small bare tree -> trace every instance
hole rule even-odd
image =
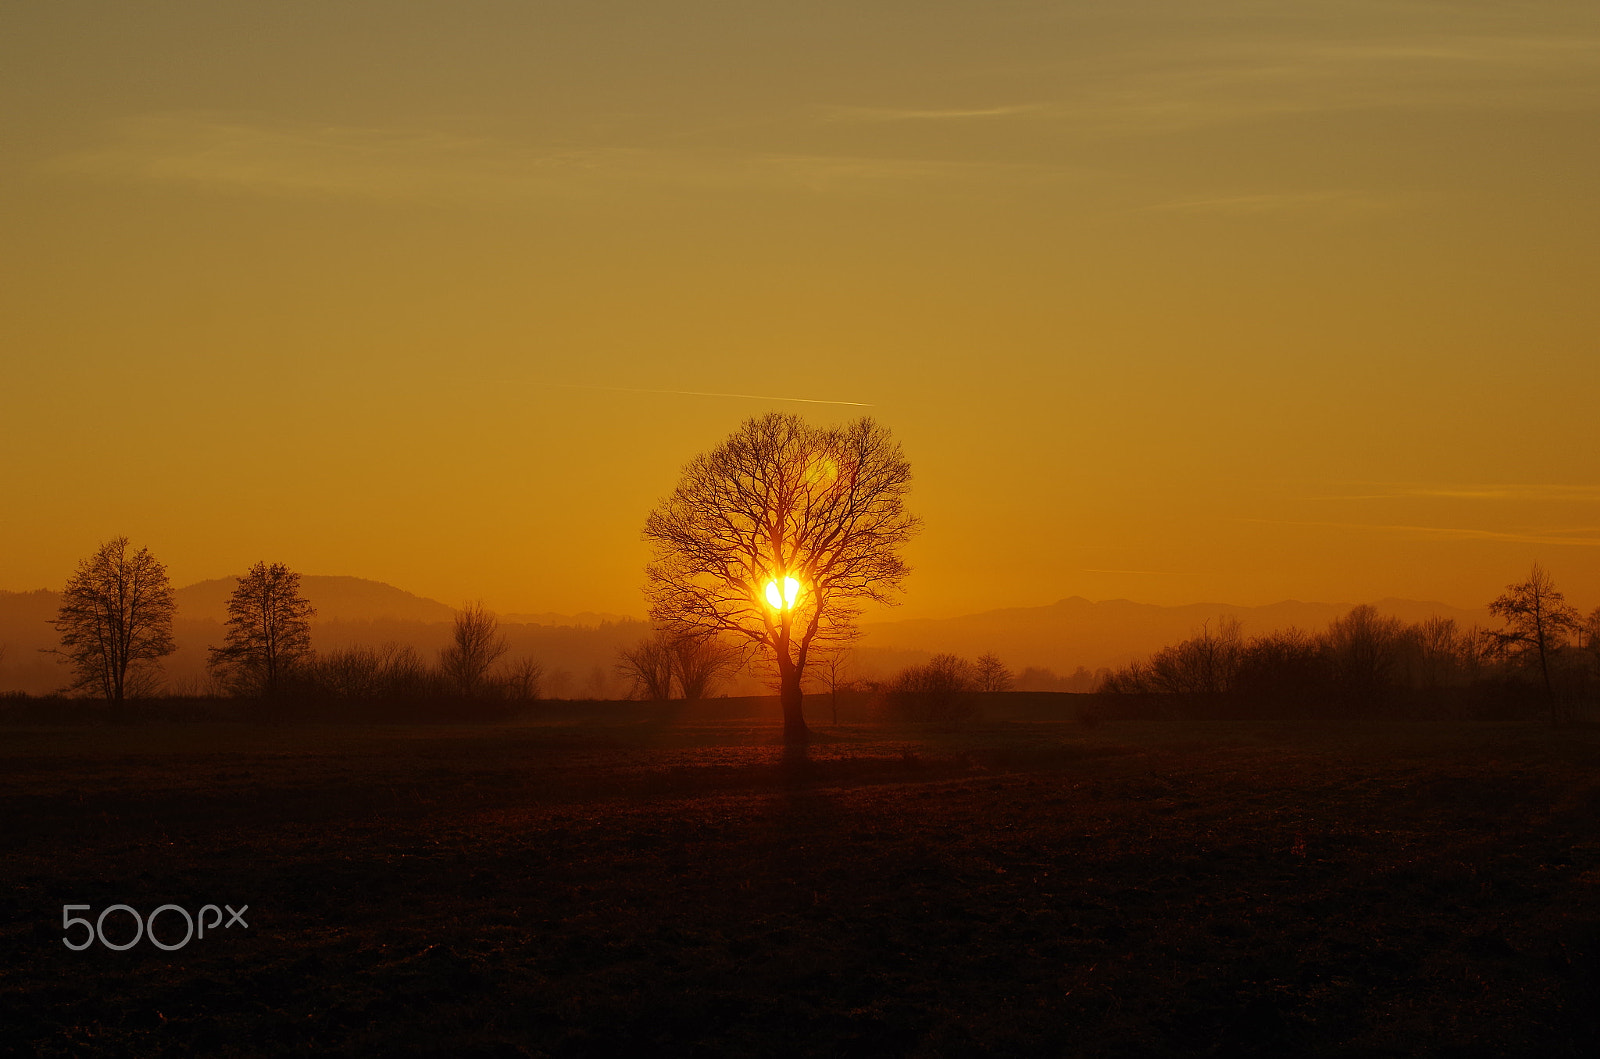
[[[508,697],[515,701],[524,702],[537,701],[541,696],[541,687],[543,676],[543,665],[529,656],[524,656],[514,661],[502,682]]]
[[[856,643],[859,638],[859,630],[852,628],[838,638],[826,644],[823,650],[813,663],[817,671],[820,684],[828,691],[830,698],[831,724],[838,726],[838,704],[839,692],[854,687],[854,682],[847,674],[854,668]]]
[[[958,721],[970,717],[973,711],[973,695],[977,690],[977,671],[972,663],[953,654],[943,653],[933,656],[926,664],[907,668],[897,675],[889,687],[887,702],[892,714],[900,719],[919,721]]]
[[[208,667],[224,685],[235,691],[275,696],[282,687],[287,671],[311,657],[310,619],[317,612],[300,594],[300,575],[280,563],[257,562],[244,576],[240,577],[227,606],[227,632],[223,646],[209,649]]]
[[[118,537],[101,545],[95,554],[83,560],[65,586],[57,618],[51,622],[60,634],[61,646],[53,651],[72,669],[73,677],[67,691],[95,691],[115,705],[155,689],[161,659],[175,650],[171,629],[176,604],[165,567],[144,548],[130,554],[128,538]]]
[[[674,672],[684,699],[691,702],[699,701],[706,697],[726,678],[736,671],[744,661],[742,652],[737,648],[724,642],[713,634],[688,633],[671,637],[671,652]]]
[[[686,701],[698,701],[704,698],[744,662],[742,652],[711,634],[679,631],[658,628],[637,645],[620,651],[617,669],[631,681],[630,696],[656,701],[672,700],[675,686]]]
[[[1397,667],[1401,661],[1404,644],[1405,626],[1398,618],[1384,615],[1371,605],[1363,603],[1330,623],[1323,637],[1324,650],[1334,678],[1340,688],[1357,702],[1371,709],[1394,685]]]
[[[670,637],[659,630],[632,648],[625,648],[620,651],[617,669],[630,680],[630,697],[643,698],[651,701],[666,702],[672,697],[674,666],[673,645]]]
[[[1488,605],[1489,612],[1505,621],[1505,629],[1487,633],[1497,651],[1512,661],[1538,667],[1549,703],[1552,723],[1557,720],[1556,698],[1550,671],[1550,657],[1581,624],[1578,611],[1566,603],[1563,594],[1556,590],[1551,576],[1535,562],[1527,581],[1507,586],[1507,590]]]
[[[452,644],[441,651],[440,668],[446,680],[463,697],[471,698],[481,695],[488,687],[488,675],[495,662],[510,649],[507,640],[501,635],[497,616],[480,602],[472,602],[455,612]]]
[[[991,652],[979,656],[975,664],[977,686],[979,691],[992,693],[1010,691],[1015,683],[1014,677],[997,655]]]

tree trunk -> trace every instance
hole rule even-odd
[[[1545,639],[1542,628],[1537,628],[1536,633],[1536,645],[1550,712],[1550,720],[1553,727],[1559,724],[1556,699],[1549,670],[1545,647]]]
[[[801,674],[799,669],[786,667],[780,672],[780,700],[783,715],[785,744],[792,746],[805,745],[809,740],[809,732],[803,716],[803,693],[801,687]]]

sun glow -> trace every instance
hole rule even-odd
[[[777,580],[769,580],[765,587],[765,598],[770,607],[780,610],[793,609],[798,598],[800,589],[800,584],[794,577],[786,576],[783,578],[781,592]]]

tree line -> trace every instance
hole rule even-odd
[[[1549,574],[1535,563],[1527,580],[1510,585],[1487,608],[1504,623],[1500,629],[1461,628],[1451,619],[1435,618],[1412,624],[1359,605],[1317,634],[1292,627],[1246,638],[1238,620],[1227,618],[1108,675],[1098,690],[1107,695],[1179,697],[1257,713],[1375,713],[1409,705],[1423,711],[1447,708],[1491,714],[1539,702],[1553,723],[1569,719],[1600,685],[1600,607],[1585,618],[1567,603]]]
[[[261,562],[239,577],[227,603],[224,642],[208,649],[207,668],[220,691],[233,696],[305,703],[324,702],[414,704],[443,700],[479,704],[537,700],[543,667],[531,657],[502,661],[510,649],[496,616],[480,603],[469,603],[455,613],[451,641],[431,664],[409,647],[355,648],[319,653],[311,647],[310,622],[317,610],[300,592],[301,575],[281,563]],[[125,536],[104,542],[69,578],[53,623],[61,640],[53,651],[70,671],[65,692],[98,696],[115,705],[157,694],[161,685],[161,660],[177,649],[171,629],[177,605],[165,566],[145,548],[134,550]]]

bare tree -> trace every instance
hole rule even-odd
[[[997,655],[991,652],[979,656],[975,665],[978,690],[985,692],[1003,692],[1011,690],[1015,684],[1014,677]]]
[[[310,618],[317,612],[300,594],[300,575],[280,563],[268,564],[263,561],[257,563],[239,579],[227,605],[227,631],[223,646],[209,649],[208,668],[227,686],[236,691],[276,696],[283,686],[288,671],[311,657]]]
[[[1577,647],[1600,659],[1600,607],[1596,607],[1590,614],[1583,618],[1577,630]]]
[[[1453,619],[1435,616],[1410,627],[1405,635],[1410,651],[1409,665],[1412,685],[1432,690],[1464,681],[1464,667],[1462,663],[1462,637]]]
[[[635,647],[621,649],[617,670],[630,679],[630,696],[660,702],[671,700],[675,661],[671,637],[663,631],[658,630]]]
[[[1369,604],[1362,604],[1330,623],[1323,637],[1324,650],[1336,682],[1354,701],[1371,708],[1394,684],[1395,670],[1400,660],[1404,643],[1405,625],[1397,618],[1383,615]]]
[[[974,664],[951,653],[935,654],[925,665],[906,668],[890,684],[887,699],[891,713],[901,719],[919,721],[954,721],[967,719],[973,712],[973,693],[978,690],[978,674]]]
[[[1251,638],[1241,651],[1235,685],[1236,690],[1272,704],[1279,711],[1287,709],[1291,700],[1305,703],[1325,680],[1325,663],[1319,639],[1291,625]]]
[[[507,696],[515,701],[526,702],[537,701],[541,695],[541,685],[543,677],[543,665],[531,657],[524,656],[519,658],[511,665],[509,673],[505,676],[503,683]]]
[[[685,701],[696,702],[704,698],[744,662],[743,654],[738,648],[724,642],[714,634],[689,633],[673,637],[671,647],[673,669]]]
[[[333,699],[351,702],[377,702],[416,701],[432,696],[438,687],[437,676],[411,646],[390,641],[378,647],[359,646],[329,651],[307,659],[285,675],[297,693],[312,699]]]
[[[686,701],[700,701],[743,663],[745,657],[739,649],[722,641],[713,634],[695,631],[675,631],[659,627],[636,646],[619,651],[618,671],[631,680],[630,696],[665,702],[673,697],[674,685]]]
[[[1530,666],[1537,663],[1550,706],[1552,723],[1556,720],[1556,699],[1550,672],[1550,657],[1580,625],[1580,616],[1576,609],[1565,603],[1564,595],[1556,590],[1551,576],[1535,562],[1527,581],[1507,586],[1507,590],[1488,605],[1489,612],[1505,621],[1505,629],[1488,633],[1491,642],[1503,656]]]
[[[1153,690],[1181,694],[1217,694],[1232,690],[1236,682],[1243,653],[1242,625],[1235,617],[1223,616],[1214,632],[1207,622],[1188,639],[1161,649],[1150,657],[1148,677]]]
[[[812,648],[852,629],[864,602],[894,603],[909,570],[899,552],[920,525],[903,507],[911,476],[908,463],[886,429],[865,418],[840,428],[813,428],[794,415],[772,413],[748,420],[716,448],[687,464],[675,491],[648,516],[643,536],[652,549],[646,589],[653,621],[676,632],[724,633],[751,643],[776,670],[786,743],[797,746],[808,741],[801,684]]]
[[[83,560],[64,588],[58,615],[51,623],[60,634],[61,646],[54,651],[74,672],[68,691],[97,690],[108,702],[119,703],[153,689],[161,659],[175,650],[171,629],[175,603],[166,569],[145,547],[130,555],[128,538],[119,537],[102,544],[95,554]]]
[[[497,616],[480,602],[472,602],[455,612],[452,644],[440,652],[440,668],[445,678],[458,693],[469,698],[478,696],[487,688],[489,671],[497,660],[509,650],[509,642],[501,635]]]
[[[853,667],[855,660],[854,648],[858,638],[856,629],[850,629],[845,635],[825,644],[820,654],[814,657],[812,663],[820,678],[819,683],[828,691],[830,698],[831,724],[838,726],[838,693],[853,686],[854,682],[846,675]]]

